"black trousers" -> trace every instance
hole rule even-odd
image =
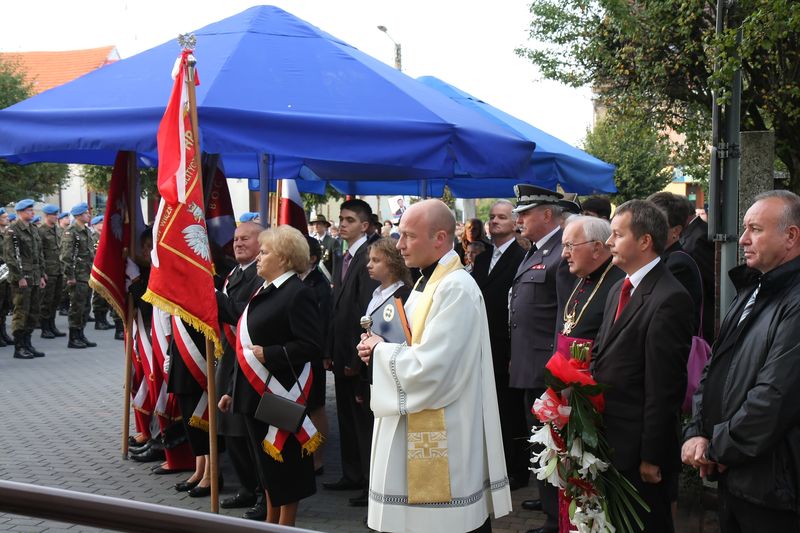
[[[335,385],[337,416],[340,439],[340,448],[343,477],[354,482],[366,481],[369,476],[371,445],[374,418],[369,406],[369,394],[364,395],[362,403],[356,403],[356,396],[365,392],[358,376],[350,377],[335,375]]]
[[[553,533],[558,531],[558,489],[544,480],[537,480],[539,494],[542,506],[542,510],[546,516],[546,520],[543,527],[546,533]],[[545,388],[536,388],[524,390],[524,404],[525,415],[528,422],[528,435],[534,424],[539,424],[538,420],[532,415],[531,411],[534,401],[538,398],[545,392]],[[531,447],[531,452],[537,452],[541,450]]]
[[[230,436],[225,435],[225,446],[232,464],[240,482],[242,489],[256,495],[259,482],[255,460],[252,454],[251,447],[248,443],[248,437]]]
[[[498,381],[496,387],[504,453],[508,474],[516,481],[524,485],[529,481],[530,473],[530,445],[528,441],[530,434],[525,415],[525,409],[524,390],[508,387],[508,377],[506,373],[504,381],[505,385]]]
[[[675,533],[671,507],[674,488],[674,477],[678,475],[677,472],[669,473],[662,472],[662,482],[655,484],[643,483],[638,469],[631,471],[620,472],[637,490],[650,509],[649,513],[644,512],[640,507],[636,506],[638,514],[644,525],[644,531],[648,533]]]
[[[767,532],[796,533],[800,530],[800,522],[797,515],[791,511],[771,509],[751,503],[730,494],[727,489],[723,476],[719,484],[719,520],[721,533],[745,533],[762,531]]]

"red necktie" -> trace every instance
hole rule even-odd
[[[618,306],[615,317],[614,321],[616,322],[619,318],[624,308],[628,304],[633,286],[629,278],[626,277],[623,283],[621,290]]]

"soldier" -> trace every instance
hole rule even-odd
[[[61,260],[64,267],[64,277],[70,290],[69,336],[68,347],[79,349],[96,346],[96,344],[87,340],[83,331],[85,324],[86,307],[89,293],[89,287],[88,283],[93,260],[91,239],[87,225],[91,217],[88,205],[84,202],[76,205],[70,210],[75,222],[64,232],[61,250]]]
[[[41,295],[41,291],[46,285],[43,269],[43,257],[41,240],[38,231],[32,226],[34,199],[25,199],[18,202],[15,207],[17,216],[16,220],[11,224],[4,237],[4,256],[8,258],[9,278],[14,308],[12,320],[12,332],[14,339],[15,349],[13,357],[20,359],[30,359],[34,357],[44,357],[44,353],[37,350],[31,345],[31,336],[38,319]]]
[[[99,330],[108,330],[114,327],[108,322],[106,317],[109,310],[109,303],[98,293],[93,291],[92,300],[92,310],[94,315],[95,321],[94,329]],[[104,225],[104,215],[99,215],[92,218],[91,222],[92,232],[91,231],[93,255],[95,255],[99,244],[100,238],[102,234]]]
[[[42,295],[40,310],[40,317],[41,337],[47,339],[66,336],[55,327],[55,316],[63,288],[63,269],[60,258],[62,233],[57,223],[58,207],[48,203],[42,209],[44,221],[38,230],[42,243],[44,262],[44,271],[47,283]]]
[[[4,347],[13,344],[13,340],[9,336],[6,330],[6,318],[11,308],[11,300],[10,287],[7,278],[0,280],[0,347]],[[2,243],[9,224],[9,216],[4,208],[0,207],[0,265],[5,265],[5,260]]]
[[[58,299],[60,300],[58,310],[59,315],[64,316],[68,316],[69,312],[69,307],[70,297],[69,288],[64,282]],[[69,226],[71,222],[70,213],[65,211],[58,215],[58,225],[59,243],[63,236],[64,232]]]

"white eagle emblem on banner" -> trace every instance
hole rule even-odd
[[[195,224],[186,227],[182,232],[187,244],[193,251],[195,253],[206,261],[210,261],[210,250],[208,238],[206,230],[202,225]]]

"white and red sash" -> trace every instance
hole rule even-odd
[[[181,419],[177,407],[177,403],[172,398],[172,394],[167,392],[168,384],[168,378],[164,368],[171,336],[171,322],[169,314],[157,307],[152,307],[153,314],[151,328],[152,351],[155,368],[153,372],[161,376],[157,397],[155,402],[154,411],[158,416],[172,420]]]
[[[206,361],[204,356],[191,337],[181,319],[173,316],[172,320],[173,330],[173,338],[183,361],[191,375],[204,391],[201,396],[199,401],[191,416],[189,424],[208,432],[208,405]]]
[[[137,309],[133,324],[132,333],[134,359],[133,363],[135,372],[137,377],[138,386],[132,400],[132,404],[135,410],[148,415],[152,414],[154,405],[151,399],[151,389],[152,383],[149,377],[150,373],[147,361],[148,353],[151,355],[149,339],[146,332],[142,326],[141,311]]]
[[[253,352],[251,338],[247,325],[247,319],[249,308],[249,303],[239,320],[237,328],[236,347],[237,361],[248,382],[259,396],[263,396],[265,389],[271,393],[301,404],[305,404],[304,398],[308,398],[313,380],[313,373],[310,362],[305,364],[301,373],[291,389],[287,391],[277,379],[270,379],[268,387],[269,372],[258,360]],[[283,462],[282,451],[286,441],[291,434],[287,431],[270,425],[268,431],[262,443],[262,449],[278,462]],[[322,441],[322,437],[306,414],[300,429],[294,435],[300,444],[304,454],[311,454],[318,448]]]

